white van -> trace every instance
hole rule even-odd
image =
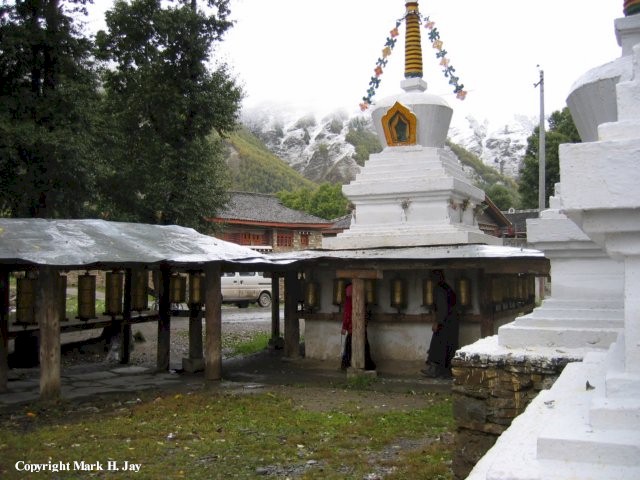
[[[241,308],[246,308],[251,303],[256,303],[262,307],[269,307],[271,304],[271,279],[264,276],[262,272],[231,272],[222,274],[221,280],[222,302],[235,304]]]

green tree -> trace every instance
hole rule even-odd
[[[545,136],[545,205],[548,205],[548,198],[553,192],[554,185],[560,181],[559,160],[559,145],[565,143],[580,143],[580,138],[571,116],[569,109],[565,107],[562,111],[554,111],[549,118],[549,129]],[[538,158],[539,140],[539,127],[535,127],[533,134],[528,139],[528,145],[520,172],[519,190],[522,208],[538,208],[539,179],[539,162]]]
[[[371,153],[378,153],[383,150],[378,137],[372,129],[370,122],[360,117],[356,117],[350,121],[348,132],[344,139],[355,147],[354,159],[358,165],[363,166]]]
[[[17,0],[12,2],[4,1],[0,7],[0,212],[5,215],[28,217],[81,217],[90,212],[95,200],[96,186],[94,168],[98,159],[95,154],[94,131],[97,121],[93,113],[98,108],[97,73],[91,61],[91,42],[83,35],[74,19],[78,13],[83,13],[87,0]]]
[[[236,127],[242,93],[223,63],[212,71],[208,67],[213,46],[230,26],[228,0],[206,0],[207,13],[199,9],[196,0],[176,0],[166,5],[160,0],[118,0],[106,15],[107,31],[99,32],[96,39],[101,59],[114,66],[105,71],[105,117],[110,119],[110,137],[104,140],[109,157],[113,160],[104,180],[111,186],[101,201],[112,218],[166,224],[173,223],[199,228],[207,228],[206,217],[213,216],[225,201],[228,182],[221,138]]]
[[[342,186],[338,184],[323,183],[317,189],[303,188],[295,190],[291,192],[281,191],[277,195],[284,205],[293,209],[303,211],[316,216],[329,220],[337,218],[348,213],[348,201],[342,193]]]
[[[508,188],[505,185],[498,183],[492,185],[485,190],[485,194],[489,197],[500,210],[504,211],[517,206],[517,199],[513,191]]]

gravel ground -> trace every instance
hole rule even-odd
[[[101,330],[92,330],[79,332],[63,334],[62,366],[76,365],[80,362],[93,363],[118,361],[116,345],[111,346],[105,339],[100,338]],[[223,358],[229,357],[232,353],[231,345],[251,340],[258,333],[271,333],[271,321],[264,318],[264,309],[251,309],[239,311],[236,307],[225,307],[223,311],[222,335],[223,349]],[[132,325],[132,333],[134,337],[133,348],[130,355],[130,364],[144,366],[152,368],[156,366],[157,346],[157,322],[148,322]],[[180,368],[182,358],[188,356],[189,348],[188,329],[189,319],[185,317],[173,317],[171,321],[171,368]],[[255,318],[251,314],[252,310],[256,312]],[[281,319],[281,333],[283,328]]]

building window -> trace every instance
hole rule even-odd
[[[308,247],[309,245],[310,234],[307,232],[301,232],[300,235],[300,245],[303,247]]]
[[[277,234],[277,246],[282,247],[289,247],[293,246],[293,233],[289,232],[281,232]]]

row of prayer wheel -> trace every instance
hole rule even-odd
[[[37,323],[35,308],[37,281],[35,274],[28,272],[25,276],[16,278],[16,323],[25,324],[33,324]],[[123,299],[124,295],[124,271],[110,271],[105,273],[105,307],[104,314],[112,316],[122,315],[124,311]],[[83,320],[96,319],[96,276],[88,273],[78,276],[78,313],[77,318]],[[149,289],[148,270],[133,270],[131,281],[131,311],[144,311],[149,309],[148,302]],[[185,303],[187,299],[187,276],[173,273],[170,278],[170,290],[169,295],[171,303]],[[189,273],[189,303],[193,305],[200,305],[204,303],[204,275],[200,273]],[[59,275],[56,296],[59,303],[58,308],[61,322],[66,320],[66,305],[67,275]]]
[[[507,276],[493,277],[491,281],[491,299],[492,303],[497,304],[522,301],[524,302],[528,301],[535,296],[535,277],[530,275],[511,275]]]
[[[390,306],[399,310],[406,309],[408,302],[408,293],[405,279],[399,278],[393,278],[390,283]],[[305,284],[305,307],[309,310],[313,310],[320,307],[320,287],[318,283],[314,281],[310,281]],[[345,303],[346,287],[349,282],[348,279],[339,278],[334,280],[333,285],[333,297],[332,301],[333,305],[341,306]],[[466,278],[461,278],[456,281],[459,306],[467,307],[470,303],[470,281]],[[434,292],[435,282],[431,279],[423,279],[421,292],[422,294],[422,305],[426,307],[432,307],[434,303]],[[364,283],[365,303],[369,305],[377,305],[377,281],[374,279],[365,279]]]

